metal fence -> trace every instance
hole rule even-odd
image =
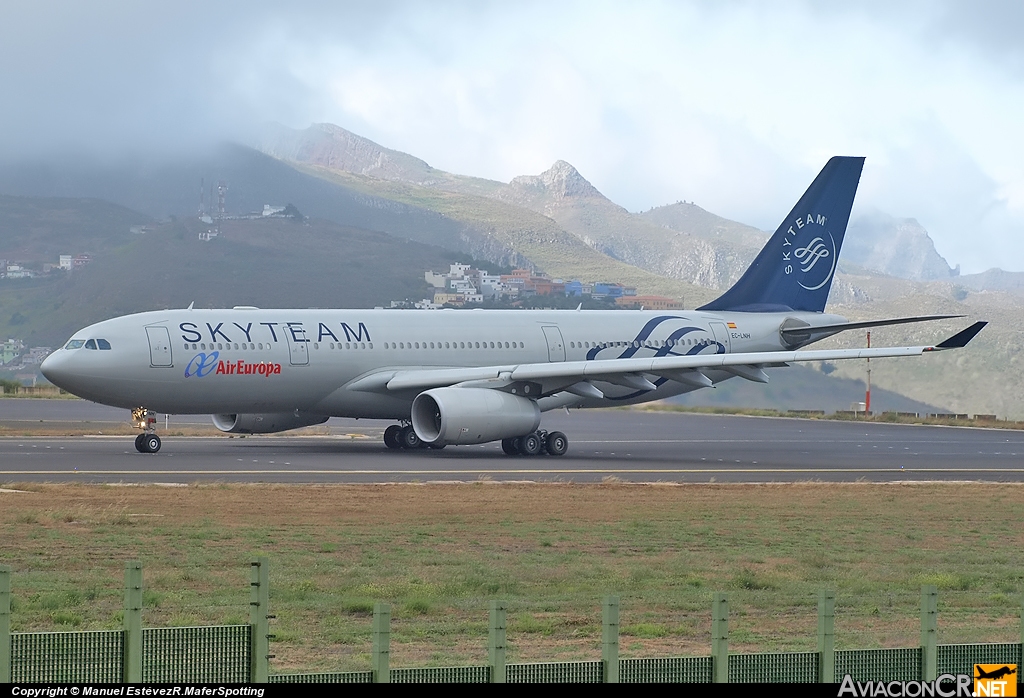
[[[373,616],[371,664],[369,671],[292,674],[270,674],[269,575],[266,557],[252,561],[249,625],[166,628],[141,628],[142,566],[135,561],[126,565],[124,629],[113,631],[10,633],[10,569],[0,566],[0,682],[87,683],[139,682],[144,683],[362,683],[383,682],[406,683],[714,683],[836,683],[848,674],[856,681],[894,681],[933,680],[940,674],[972,675],[974,664],[1023,664],[1022,643],[937,645],[937,590],[929,585],[921,589],[921,646],[909,648],[835,650],[834,645],[834,594],[823,590],[818,599],[818,652],[742,654],[728,652],[728,602],[724,594],[715,594],[712,610],[711,656],[619,659],[618,597],[605,597],[602,615],[602,658],[591,661],[506,664],[506,604],[491,602],[486,665],[456,667],[390,668],[390,606],[376,603]],[[1024,637],[1024,614],[1022,610],[1022,641]]]

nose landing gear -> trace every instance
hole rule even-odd
[[[132,410],[132,420],[133,426],[143,430],[143,433],[138,435],[135,440],[135,448],[141,453],[157,453],[161,447],[161,439],[155,434],[156,413],[142,407]]]

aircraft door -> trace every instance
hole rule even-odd
[[[718,322],[711,322],[710,326],[717,342],[725,347],[725,352],[727,353],[731,352],[731,343],[728,330],[724,323]]]
[[[151,367],[173,367],[170,342],[169,333],[166,327],[156,326],[145,328],[148,337],[151,360]]]
[[[288,344],[290,364],[294,366],[301,366],[308,365],[308,340],[306,339],[304,327],[288,327],[284,333]]]
[[[542,329],[546,339],[548,351],[548,356],[549,362],[564,362],[566,357],[563,339],[558,326],[543,326]]]

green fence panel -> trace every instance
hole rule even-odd
[[[490,666],[466,666],[464,667],[444,667],[422,668],[391,669],[391,683],[489,683],[490,677]]]
[[[815,683],[818,679],[819,654],[815,652],[790,653],[733,654],[729,656],[729,683]]]
[[[937,666],[939,674],[964,674],[973,676],[973,664],[1016,664],[1020,668],[1024,663],[1021,656],[1021,645],[1017,643],[1002,643],[1000,644],[980,644],[938,645],[937,650],[938,659]]]
[[[245,683],[249,682],[250,660],[250,640],[251,626],[247,625],[228,626],[185,627],[175,628],[147,628],[143,630],[143,683]]]
[[[507,683],[602,683],[602,662],[597,661],[589,662],[564,662],[517,664],[507,664]]]
[[[289,684],[294,683],[321,683],[326,684],[373,683],[373,671],[364,671],[362,672],[333,672],[298,674],[275,674],[269,676],[269,683]]]
[[[637,659],[620,659],[620,683],[712,683],[712,657],[669,657],[667,658]]]
[[[123,643],[123,631],[86,631],[75,632],[12,633],[12,675],[12,683],[118,683],[122,681]]]
[[[837,682],[841,682],[843,677],[848,674],[855,680],[864,681],[915,681],[921,679],[921,648],[893,648],[895,649],[837,650],[835,654],[835,677]]]

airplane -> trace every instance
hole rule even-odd
[[[261,309],[247,306],[224,309],[175,309],[138,313],[96,323],[81,330],[43,362],[41,371],[51,383],[85,399],[131,410],[140,454],[160,451],[155,414],[211,414],[215,426],[225,433],[268,434],[323,423],[332,416],[395,420],[384,432],[384,444],[392,450],[499,442],[508,456],[563,455],[569,447],[565,433],[540,430],[542,413],[557,408],[591,408],[637,404],[667,398],[736,378],[767,383],[765,369],[803,362],[913,356],[964,347],[987,323],[978,322],[934,346],[797,350],[841,331],[963,316],[935,315],[857,322],[824,311],[865,158],[832,157],[739,280],[720,297],[696,310],[523,310]]]

